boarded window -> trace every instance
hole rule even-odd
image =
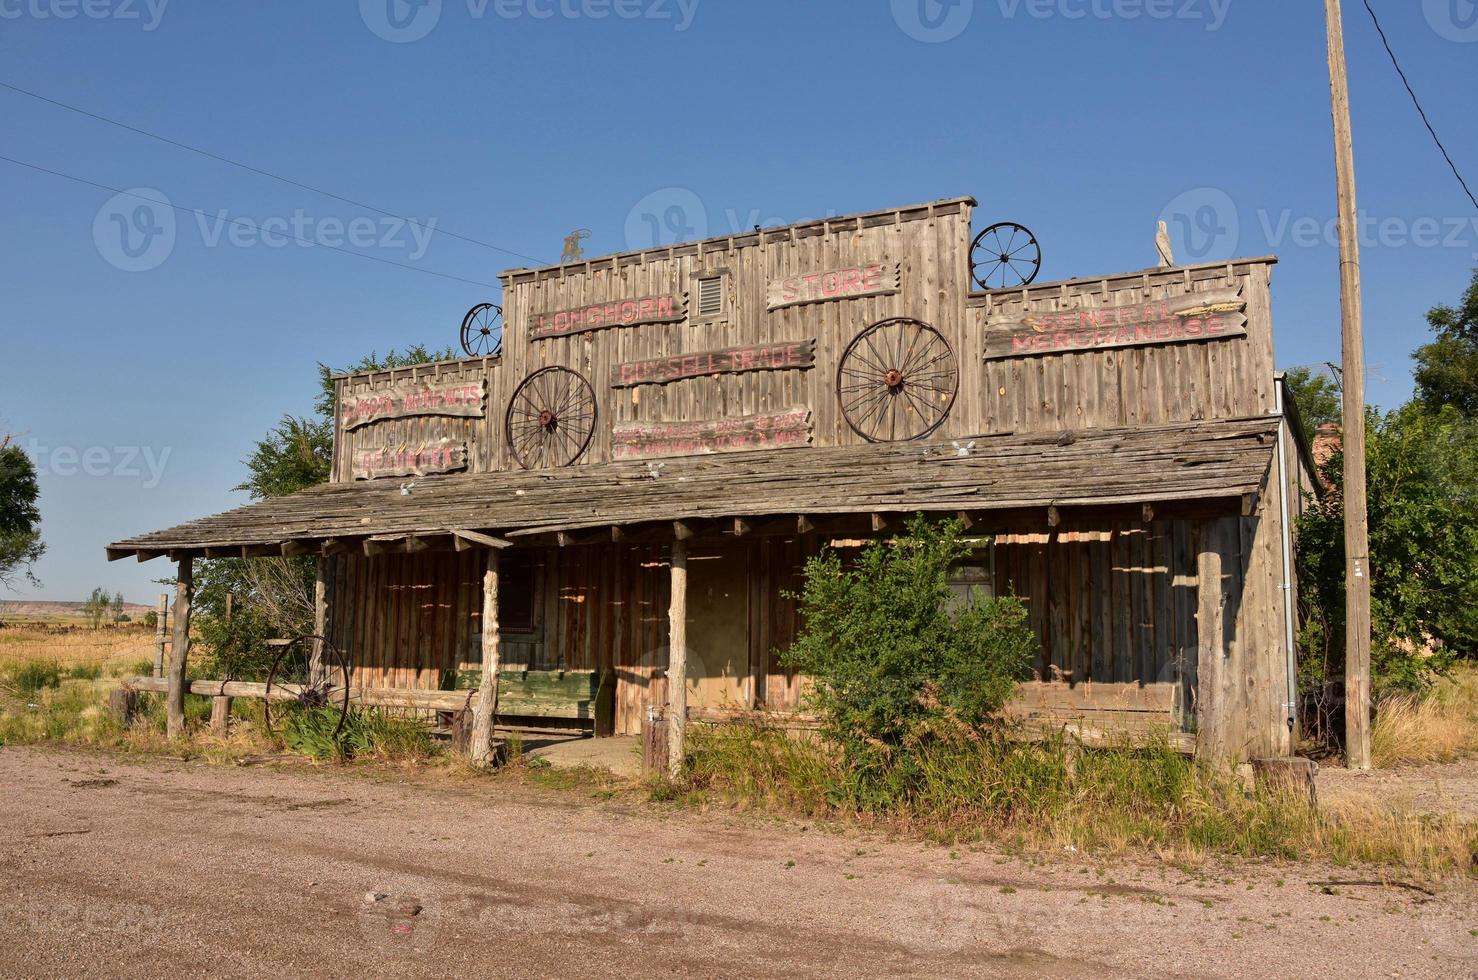
[[[723,304],[723,277],[714,277],[702,278],[698,279],[698,315],[703,316],[716,315],[722,312]]]
[[[531,554],[514,554],[501,556],[499,572],[498,614],[500,630],[506,632],[531,632],[534,628],[534,617],[536,586],[535,580],[536,568]]]

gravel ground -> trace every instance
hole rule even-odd
[[[1149,860],[1096,861],[1069,854],[1038,865],[986,850],[949,849],[725,813],[674,812],[500,780],[460,782],[393,772],[223,767],[50,748],[7,747],[0,754],[0,975],[9,976],[499,976],[1046,976],[1051,977],[1478,976],[1478,888],[1453,881],[1430,895],[1406,887],[1318,883],[1372,877],[1345,869],[1239,863],[1190,872]]]

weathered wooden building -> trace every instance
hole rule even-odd
[[[1026,686],[1017,712],[1037,725],[1069,725],[1087,735],[1161,727],[1204,754],[1240,758],[1289,755],[1293,715],[1291,522],[1309,488],[1310,467],[1274,368],[1269,257],[1153,269],[1003,289],[975,289],[970,272],[973,199],[954,199],[502,274],[505,325],[498,355],[340,378],[332,483],[110,545],[109,555],[180,560],[188,605],[189,560],[198,556],[317,555],[322,572],[321,629],[350,660],[356,691],[442,692],[482,673],[596,671],[612,710],[601,729],[636,734],[650,706],[676,706],[668,716],[706,718],[753,711],[781,717],[797,708],[801,682],[775,660],[799,624],[790,599],[804,559],[829,543],[845,547],[890,530],[915,511],[959,516],[987,541],[960,580],[1024,597],[1042,644],[1037,682]],[[485,726],[497,686],[483,682]]]

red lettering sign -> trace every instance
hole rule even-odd
[[[687,317],[686,295],[662,295],[606,302],[573,309],[533,314],[530,320],[529,334],[531,341],[573,334],[609,327],[680,321]]]
[[[813,367],[815,359],[815,339],[781,342],[622,363],[612,369],[611,386],[617,388],[648,384],[664,384],[684,379],[750,371],[804,369]]]
[[[440,442],[428,445],[374,448],[355,450],[352,459],[352,475],[355,480],[367,480],[390,477],[424,476],[458,471],[467,469],[467,446],[465,442],[457,443]]]
[[[984,342],[984,360],[1208,340],[1247,335],[1245,304],[1237,289],[1223,289],[1202,293],[1190,293],[1151,302],[1122,306],[1071,309],[999,316],[987,320]]]
[[[897,293],[901,287],[901,269],[899,263],[877,262],[818,272],[797,274],[770,281],[767,290],[767,305],[770,310],[807,303],[856,298],[865,296]]]
[[[612,455],[615,460],[627,460],[785,448],[807,445],[811,438],[810,409],[798,406],[786,412],[691,422],[617,423],[612,428]]]
[[[440,382],[436,381],[396,383],[384,388],[349,390],[343,395],[339,412],[343,428],[352,429],[383,419],[423,416],[440,416],[478,418],[483,417],[486,388],[485,380],[480,378],[474,381]]]

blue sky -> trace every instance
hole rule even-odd
[[[488,284],[505,268],[558,256],[564,235],[585,227],[591,255],[662,241],[963,194],[978,198],[977,224],[1005,218],[1031,225],[1044,247],[1043,279],[1110,273],[1152,265],[1155,220],[1169,219],[1180,260],[1275,253],[1275,341],[1281,366],[1338,359],[1339,345],[1332,158],[1322,5],[1312,0],[810,0],[338,0],[312,3],[224,0],[0,0],[0,80],[510,251],[500,252],[445,235],[422,238],[373,212],[236,169],[0,89],[0,154],[117,189],[150,188],[203,220],[0,161],[5,233],[0,239],[0,425],[39,457],[47,556],[37,570],[45,585],[19,594],[75,600],[98,584],[148,602],[167,564],[104,561],[105,542],[235,506],[250,445],[283,414],[310,412],[318,361],[338,366],[396,346],[453,344],[463,311],[497,291],[274,238],[273,228],[427,270]],[[1428,139],[1358,0],[1345,4],[1361,208],[1370,215],[1363,266],[1371,400],[1391,407],[1410,394],[1410,349],[1427,339],[1424,310],[1458,298],[1478,260],[1478,217]],[[1376,0],[1388,33],[1430,115],[1471,182],[1478,173],[1471,95],[1478,90],[1478,10],[1470,0]]]

